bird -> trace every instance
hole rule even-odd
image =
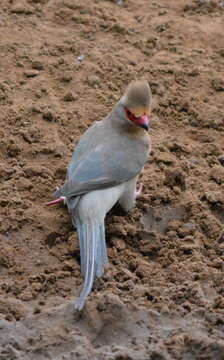
[[[78,233],[80,252],[81,273],[84,278],[84,284],[80,296],[74,304],[74,308],[79,311],[83,309],[87,298],[92,289],[95,277],[101,277],[108,262],[105,234],[105,216],[117,202],[127,212],[135,206],[136,198],[141,194],[143,183],[137,188],[138,175],[142,172],[151,150],[151,141],[148,131],[150,123],[152,103],[152,95],[149,83],[146,79],[132,81],[128,86],[124,94],[106,117],[90,126],[81,137],[74,151],[67,169],[66,181],[62,187],[58,188],[54,194],[55,200],[48,202],[47,205],[52,205],[62,202],[66,203],[70,214],[72,222]]]

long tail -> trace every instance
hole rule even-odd
[[[75,309],[82,310],[88,295],[91,292],[95,276],[99,277],[103,275],[104,267],[107,263],[108,265],[108,260],[105,239],[105,235],[104,224],[92,223],[90,224],[76,224],[79,238],[80,246],[81,272],[84,278],[84,285],[80,297],[75,304]]]

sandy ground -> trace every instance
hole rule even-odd
[[[1,0],[0,11],[0,182],[0,360],[74,360],[79,359],[114,360],[163,360],[224,359],[224,288],[223,284],[224,236],[224,114],[223,110],[224,88],[224,1],[148,0]],[[150,82],[154,97],[151,133],[153,150],[142,177],[145,186],[143,196],[138,200],[136,208],[125,217],[115,208],[107,218],[107,240],[110,266],[103,278],[95,282],[94,289],[83,312],[75,313],[71,304],[80,292],[82,281],[80,274],[78,239],[64,206],[49,208],[44,204],[52,198],[52,193],[65,179],[66,167],[74,147],[80,136],[90,124],[106,115],[122,94],[129,81],[144,76]]]

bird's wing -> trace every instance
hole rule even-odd
[[[103,129],[101,129],[105,126],[102,126],[103,121],[96,121],[92,126],[87,129],[80,139],[78,143],[75,148],[75,150],[72,155],[72,158],[68,167],[67,172],[67,180],[71,179],[72,175],[76,168],[78,163],[80,163],[83,157],[97,145],[96,138],[97,133],[101,133]],[[104,137],[104,134],[102,134],[102,137]]]
[[[79,157],[77,158],[77,162],[75,165],[75,156],[73,155],[71,163],[69,166],[69,171],[67,182],[58,190],[53,195],[57,197],[62,196],[70,197],[86,193],[90,191],[114,186],[134,178],[139,173],[140,173],[147,159],[147,150],[142,149],[142,145],[137,142],[132,144],[136,150],[130,149],[130,145],[126,142],[122,143],[113,142],[110,138],[110,142],[104,142],[104,144],[99,144],[93,148],[85,152]]]

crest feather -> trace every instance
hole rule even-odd
[[[148,80],[137,80],[139,81],[134,81],[130,83],[126,91],[125,98],[126,98],[125,103],[126,107],[131,109],[132,108],[144,108],[148,109],[150,107],[152,95],[150,87],[147,81]]]

